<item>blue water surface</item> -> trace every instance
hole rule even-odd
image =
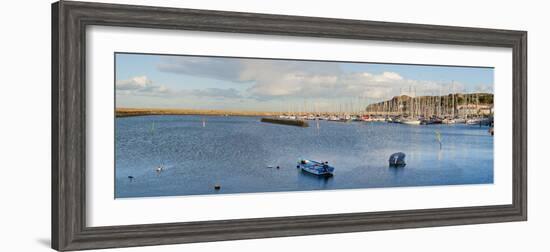
[[[174,116],[162,115],[116,118],[116,131],[115,198],[137,197],[291,191],[329,189],[345,189],[414,186],[472,184],[493,183],[493,137],[488,134],[487,127],[463,125],[407,125],[378,122],[374,123],[354,122],[350,123],[319,121],[319,130],[313,121],[308,128],[262,123],[259,117],[209,116]],[[301,158],[327,162],[336,168],[334,177],[322,178],[302,172],[296,168],[296,162]],[[388,168],[388,158],[394,152],[405,152],[407,165],[403,168]],[[441,151],[435,135],[436,130],[441,133],[443,143]],[[161,163],[166,168],[160,173],[154,171]],[[215,190],[213,185],[221,185],[221,190]]]

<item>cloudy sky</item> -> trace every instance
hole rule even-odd
[[[493,92],[493,68],[459,67],[335,62],[209,57],[153,55],[116,53],[116,106],[120,108],[173,108],[281,111],[298,110],[335,111],[343,108],[356,110],[370,103],[389,99],[400,94],[415,95],[432,95],[447,94],[451,92]]]

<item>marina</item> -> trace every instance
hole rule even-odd
[[[354,121],[399,123],[409,125],[452,124],[463,124],[485,126],[493,126],[493,95],[485,93],[472,93],[468,94],[456,93],[449,93],[448,95],[438,96],[410,96],[404,95],[396,96],[389,100],[367,104],[367,102],[358,98],[355,103],[345,104],[338,103],[333,106],[340,108],[336,111],[319,112],[315,103],[308,105],[307,100],[301,105],[292,106],[296,109],[289,109],[285,111],[245,111],[201,110],[153,109],[116,109],[116,117],[123,117],[153,115],[196,115],[219,116],[262,116],[261,122],[304,127],[309,127],[308,121],[317,121],[322,120],[336,122],[347,122]]]
[[[322,120],[344,122],[354,121],[373,122],[381,122],[398,123],[410,125],[451,124],[462,124],[486,126],[493,126],[493,95],[484,93],[475,93],[469,94],[452,93],[442,96],[419,96],[421,97],[402,95],[394,97],[390,100],[380,102],[367,105],[363,108],[360,100],[359,105],[349,104],[349,107],[359,106],[359,108],[346,111],[330,112],[318,112],[314,111],[302,112],[280,112],[276,118],[283,120]],[[302,108],[307,109],[307,103]]]

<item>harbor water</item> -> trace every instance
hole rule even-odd
[[[261,117],[162,115],[116,118],[115,198],[217,194],[346,189],[417,186],[479,184],[493,183],[493,138],[486,127],[460,124],[452,125],[409,125],[378,122],[341,122],[319,121],[319,128],[313,120],[308,128],[259,122]],[[326,162],[335,167],[334,177],[325,178],[305,173],[295,167],[300,158]],[[399,168],[388,167],[388,158],[396,151],[406,153],[406,166]],[[442,149],[436,139],[436,131],[441,134]],[[161,173],[155,170],[160,164],[164,167]]]

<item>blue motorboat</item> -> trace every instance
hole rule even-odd
[[[328,165],[328,162],[318,162],[316,161],[303,159],[298,162],[297,168],[299,168],[303,171],[316,175],[321,176],[332,176],[334,173],[335,168],[333,167]]]

